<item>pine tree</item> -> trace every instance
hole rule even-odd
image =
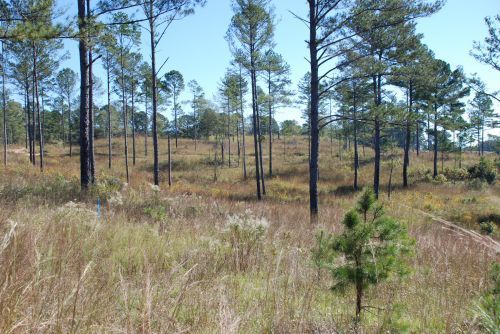
[[[262,199],[261,185],[264,190],[263,178],[260,168],[262,164],[262,159],[260,159],[262,148],[261,142],[258,138],[260,133],[259,120],[260,116],[259,114],[257,88],[257,73],[261,67],[263,59],[263,52],[272,42],[274,30],[274,20],[272,12],[269,7],[269,0],[233,0],[233,16],[226,37],[230,45],[231,50],[240,64],[248,71],[251,79],[252,105],[252,120],[253,126],[254,148],[257,194],[258,201]]]
[[[363,302],[366,290],[371,286],[375,286],[381,282],[389,279],[394,275],[403,276],[408,274],[408,265],[407,261],[412,252],[414,241],[409,238],[406,228],[400,223],[384,215],[383,208],[376,201],[375,194],[371,189],[367,189],[358,200],[357,207],[346,214],[342,222],[344,229],[343,233],[339,235],[328,234],[324,232],[318,233],[316,247],[313,251],[313,258],[316,265],[320,268],[325,268],[329,270],[333,279],[332,290],[344,292],[348,286],[354,286],[356,293],[356,321],[359,322],[362,310],[368,307]]]

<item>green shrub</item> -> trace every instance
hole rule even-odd
[[[480,225],[480,230],[485,234],[490,235],[494,233],[495,231],[495,227],[494,223],[488,221],[486,222],[482,222],[478,225]]]
[[[467,183],[468,188],[472,189],[473,190],[481,190],[487,187],[487,182],[484,180],[477,178],[476,178],[469,180]]]
[[[91,192],[93,196],[101,198],[103,200],[107,200],[114,196],[118,192],[122,190],[123,184],[118,178],[109,176],[103,176],[97,180],[97,183],[91,188]]]
[[[426,168],[418,168],[420,169],[416,169],[410,170],[409,174],[409,178],[413,181],[423,181],[430,182],[432,179],[432,172],[430,169]]]
[[[471,179],[478,179],[486,181],[489,184],[494,184],[496,177],[496,170],[495,166],[493,162],[482,157],[481,156],[480,161],[477,165],[472,166],[467,169]]]
[[[442,184],[447,182],[448,180],[445,175],[441,174],[438,174],[433,180],[434,183],[437,183]]]
[[[469,179],[469,175],[468,171],[464,168],[447,168],[449,167],[445,168],[444,173],[443,173],[446,178],[451,181],[465,181]]]

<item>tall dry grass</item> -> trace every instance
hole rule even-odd
[[[323,155],[320,169],[321,211],[319,227],[308,224],[307,193],[307,147],[305,141],[296,138],[288,144],[286,157],[276,148],[275,177],[268,181],[268,194],[265,202],[254,201],[253,180],[243,181],[240,168],[220,168],[217,182],[213,181],[213,167],[206,163],[212,146],[207,142],[194,152],[189,141],[182,141],[174,157],[174,187],[150,187],[149,159],[141,158],[133,169],[131,183],[120,190],[107,186],[86,194],[80,193],[76,177],[78,160],[65,155],[64,148],[48,147],[47,170],[43,175],[25,163],[26,156],[14,155],[0,182],[0,333],[353,333],[354,295],[350,290],[344,295],[332,294],[329,274],[314,268],[311,258],[314,236],[320,228],[339,233],[341,216],[353,205],[356,193],[337,190],[350,184],[352,171],[348,160],[329,155],[327,143],[322,143]],[[472,304],[490,284],[487,277],[490,264],[498,261],[498,255],[469,239],[446,229],[398,203],[426,209],[446,215],[456,208],[465,206],[479,210],[496,210],[490,204],[498,200],[498,187],[471,191],[464,185],[414,184],[410,192],[397,188],[390,202],[384,201],[387,212],[406,224],[416,241],[416,254],[412,264],[413,273],[408,280],[391,280],[369,291],[366,300],[370,308],[364,314],[360,332],[467,333],[479,331],[471,312]],[[107,171],[103,143],[99,143],[97,164],[100,179],[123,179],[122,156],[115,156],[113,170]],[[370,184],[371,166],[368,162],[360,170],[362,184]],[[429,165],[428,155],[413,161],[412,168]],[[102,198],[101,213],[97,214],[97,196]],[[463,202],[472,196],[477,197],[476,201]],[[367,149],[365,160],[371,159]]]

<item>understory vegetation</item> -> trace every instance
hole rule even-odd
[[[188,140],[181,140],[175,156],[186,161],[173,169],[173,183],[170,188],[153,186],[148,178],[147,161],[141,159],[131,171],[132,182],[126,185],[118,159],[116,169],[101,168],[96,186],[89,193],[81,192],[73,167],[78,161],[52,147],[47,155],[47,169],[43,174],[22,166],[25,154],[12,154],[14,162],[3,173],[0,184],[0,332],[5,333],[166,333],[362,333],[481,333],[498,329],[498,274],[491,276],[492,265],[498,262],[498,251],[466,235],[451,230],[421,213],[426,212],[452,221],[460,226],[481,233],[481,223],[498,224],[498,185],[485,183],[479,190],[470,186],[470,178],[439,183],[413,179],[409,192],[400,186],[401,166],[395,168],[391,201],[382,193],[376,207],[368,191],[367,222],[361,205],[356,205],[362,193],[348,191],[351,178],[350,162],[325,154],[320,170],[321,184],[319,225],[308,224],[306,157],[293,154],[304,149],[307,139],[293,138],[296,145],[289,147],[289,155],[276,157],[276,176],[269,178],[267,199],[261,202],[247,198],[254,183],[241,180],[240,167],[219,166],[217,182],[213,178],[213,167],[204,163],[210,153],[211,143],[199,143],[197,154],[184,154],[193,144]],[[368,259],[372,242],[368,241],[365,255],[374,288],[363,289],[363,309],[358,321],[356,315],[356,285],[344,284],[342,290],[332,290],[332,271],[318,268],[314,251],[318,246],[316,236],[321,230],[337,238],[335,253],[322,258],[345,267],[336,267],[337,278],[353,279],[344,271],[351,262],[340,262],[345,243],[341,239],[349,240],[352,220],[367,227],[377,239],[389,224],[392,231],[408,231],[410,251],[402,267],[395,266],[395,275],[382,273],[400,259],[394,246],[400,244],[397,238],[387,244],[388,249],[376,252],[386,264]],[[412,171],[422,170],[432,162],[425,151],[413,159]],[[368,186],[372,175],[370,166],[361,166],[360,183]],[[467,168],[481,164],[476,155],[466,153],[463,166]],[[453,168],[454,160],[445,160],[445,168]],[[106,165],[106,157],[99,155],[98,164]],[[371,228],[372,217],[379,221]],[[365,159],[370,159],[371,151],[367,150]]]

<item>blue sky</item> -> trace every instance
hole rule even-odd
[[[186,82],[193,79],[197,80],[204,89],[208,98],[213,97],[217,90],[217,85],[229,64],[231,57],[227,43],[224,38],[232,15],[230,0],[208,0],[206,6],[198,9],[194,15],[174,23],[169,29],[158,48],[157,62],[161,64],[166,58],[170,58],[160,74],[173,69],[179,70],[184,76]],[[487,84],[490,90],[500,90],[499,74],[487,66],[479,63],[468,54],[474,40],[482,40],[487,32],[483,17],[500,13],[499,0],[448,0],[443,9],[432,16],[418,21],[417,31],[424,34],[423,41],[435,52],[436,56],[448,62],[453,66],[462,65],[467,74],[476,72]],[[290,11],[302,16],[306,14],[307,6],[305,0],[274,0],[277,23],[275,36],[276,46],[275,50],[282,54],[291,67],[293,87],[308,70],[308,64],[305,58],[308,52],[305,42],[308,34],[305,26],[291,15]],[[70,58],[62,65],[71,68],[78,72],[78,57],[77,42],[66,40],[65,44],[70,53]],[[300,115],[299,111],[293,108],[282,108],[277,115],[278,122],[287,119],[299,119]],[[148,38],[145,33],[140,47],[145,59],[149,60]],[[73,0],[59,0],[60,7],[71,13],[74,9]],[[97,74],[103,78],[102,71],[99,64]],[[496,110],[500,110],[500,105],[496,104]],[[185,92],[183,99],[189,98]]]

